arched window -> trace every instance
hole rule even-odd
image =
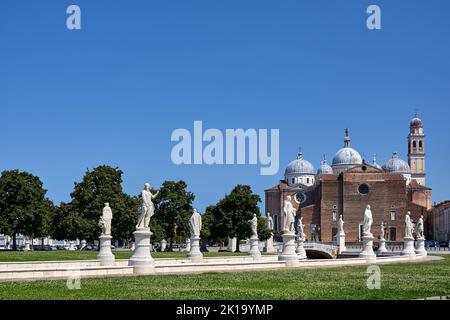
[[[413,141],[413,148],[416,148],[417,146],[417,145],[416,141]]]
[[[309,184],[310,180],[311,179],[307,178],[307,184]]]
[[[423,145],[422,141],[419,141],[419,148],[422,149]]]

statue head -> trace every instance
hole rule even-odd
[[[108,203],[104,203],[105,207],[109,207],[109,203],[107,202]]]
[[[270,217],[270,212],[267,212],[266,215],[268,217]]]
[[[287,201],[291,201],[291,197],[289,194],[286,198]]]
[[[149,183],[145,183],[144,186],[144,190],[149,190],[150,188],[150,184]]]
[[[366,207],[366,209],[370,210],[371,208],[372,207],[368,204]]]
[[[410,211],[406,211],[408,212],[405,214],[409,216],[410,215]]]
[[[253,214],[253,218],[256,218],[256,214]]]

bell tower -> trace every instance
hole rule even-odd
[[[410,132],[408,136],[408,163],[410,167],[411,171],[411,178],[417,181],[420,185],[425,186],[425,137],[423,129],[423,125],[422,121],[416,113],[414,118],[410,121]]]

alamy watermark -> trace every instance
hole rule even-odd
[[[171,159],[174,164],[179,165],[201,164],[212,165],[233,165],[235,164],[242,165],[246,164],[253,165],[261,164],[260,175],[274,175],[278,173],[279,167],[279,129],[270,129],[270,135],[268,129],[226,129],[224,134],[221,130],[214,128],[210,128],[204,131],[202,121],[194,121],[193,134],[188,130],[183,128],[175,129],[171,135],[171,141],[178,142],[172,149],[171,154]]]
[[[370,276],[368,276],[366,284],[368,289],[371,290],[377,289],[381,289],[381,271],[379,266],[375,265],[369,265],[366,271],[366,273]]]
[[[70,290],[80,290],[81,288],[81,272],[79,266],[75,268],[67,270],[67,276],[66,287]]]

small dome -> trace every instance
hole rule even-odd
[[[331,165],[330,167],[327,163],[325,156],[317,172],[317,174],[333,174],[333,169],[332,171]]]
[[[379,168],[377,169],[382,169],[382,167],[378,164],[376,159],[376,155],[374,155],[373,160],[371,165],[374,167]]]
[[[306,174],[310,174],[314,175],[314,168],[312,164],[308,161],[303,159],[303,155],[302,155],[301,151],[299,151],[297,159],[288,164],[288,165],[285,171],[285,176],[301,175]]]
[[[397,153],[393,153],[392,159],[388,160],[383,167],[383,168],[386,172],[393,173],[397,173],[410,174],[410,168],[407,162],[406,162],[398,157]]]
[[[410,126],[413,127],[423,127],[423,125],[422,121],[418,116],[417,112],[412,120],[411,119]]]

